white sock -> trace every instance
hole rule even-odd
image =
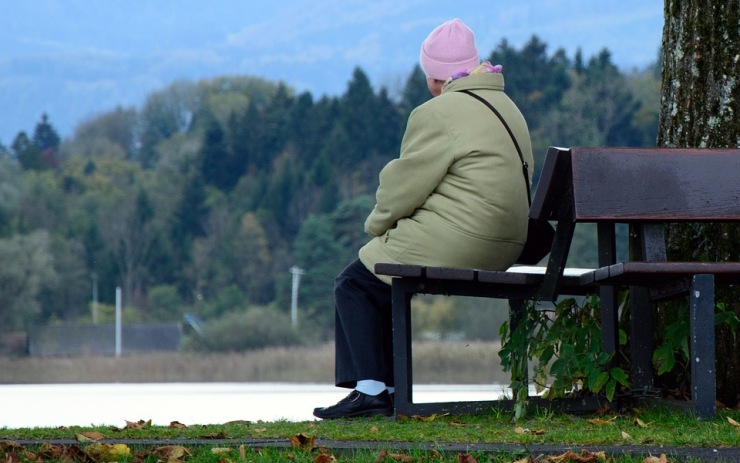
[[[361,380],[357,382],[355,389],[360,392],[367,395],[375,396],[383,392],[386,388],[385,383],[383,382],[372,380]]]

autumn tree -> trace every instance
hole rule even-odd
[[[662,96],[660,114],[658,145],[664,147],[740,148],[740,125],[737,118],[740,113],[740,82],[737,77],[740,73],[740,0],[665,0],[664,8]],[[711,224],[674,225],[668,232],[669,257],[677,260],[740,261],[740,226]],[[734,336],[728,324],[719,324],[717,334],[717,398],[729,406],[737,405],[740,395],[740,336]],[[740,288],[717,288],[717,301],[740,318]]]

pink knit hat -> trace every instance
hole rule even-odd
[[[480,64],[478,51],[475,42],[474,33],[460,19],[456,18],[442,24],[432,31],[422,44],[420,55],[420,65],[427,76],[439,80],[445,80],[460,71],[465,71]]]

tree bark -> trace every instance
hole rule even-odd
[[[662,94],[657,145],[663,147],[740,148],[740,0],[665,0],[664,8],[665,16],[662,46]],[[668,257],[676,260],[701,258],[713,261],[740,261],[740,227],[733,225],[707,224],[689,224],[671,227],[668,234]],[[727,325],[720,325],[717,332],[717,399],[729,406],[736,406],[740,401],[740,332],[735,339]],[[740,288],[717,290],[717,301],[740,317]]]

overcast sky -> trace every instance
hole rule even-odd
[[[355,66],[365,70],[376,89],[382,86],[397,91],[417,61],[421,41],[438,24],[458,16],[475,31],[479,50],[484,59],[504,38],[517,49],[535,34],[549,45],[549,53],[563,47],[571,58],[579,47],[587,58],[606,48],[612,53],[613,61],[623,69],[640,68],[656,61],[662,31],[664,2],[657,0],[522,0],[518,2],[426,0],[281,0],[265,1],[243,0],[127,0],[6,0],[0,20],[0,142],[8,146],[19,130],[31,131],[44,111],[63,136],[70,136],[75,126],[85,119],[120,105],[141,107],[146,95],[178,79],[196,80],[222,75],[251,75],[284,82],[299,91],[310,91],[314,96],[343,94]]]

